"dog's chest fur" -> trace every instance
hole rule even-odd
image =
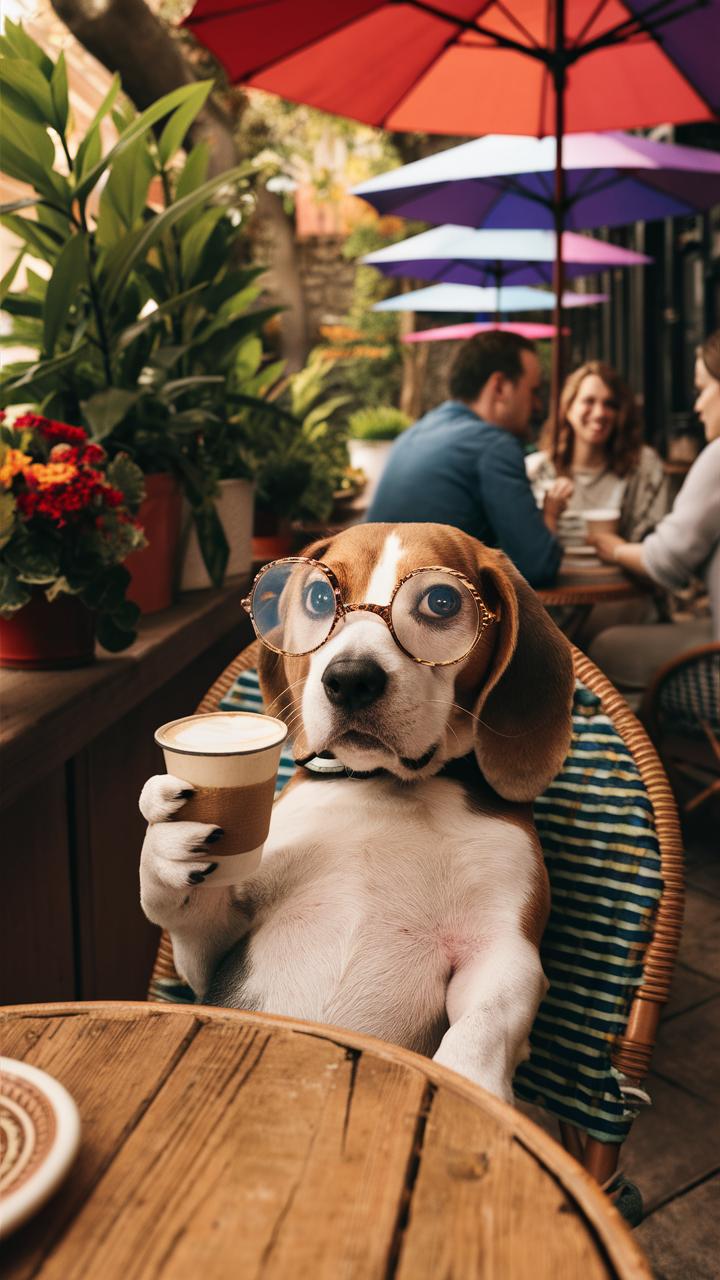
[[[447,1027],[445,1004],[447,985],[454,970],[509,929],[516,930],[533,890],[538,871],[532,839],[522,827],[503,818],[473,810],[460,783],[439,777],[414,786],[388,779],[308,781],[295,786],[277,802],[260,872],[238,890],[237,909],[246,925],[243,937],[220,965],[205,997],[208,1002],[259,1010],[345,1026],[432,1054]]]

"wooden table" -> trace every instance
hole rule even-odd
[[[54,1199],[5,1244],[4,1280],[241,1280],[251,1277],[287,1280],[555,1280],[652,1280],[646,1261],[614,1208],[576,1162],[533,1123],[468,1082],[412,1053],[334,1028],[235,1011],[122,1003],[27,1006],[1,1010],[3,1052],[46,1069],[64,1083],[78,1103],[84,1129],[78,1161]]]
[[[585,567],[574,561],[571,566],[563,560],[553,587],[537,590],[538,597],[546,607],[565,608],[567,611],[558,624],[570,639],[577,638],[594,605],[635,600],[648,596],[653,586],[648,582],[624,573],[620,568],[612,565],[589,564]]]

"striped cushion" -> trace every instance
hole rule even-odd
[[[700,656],[673,671],[662,683],[658,692],[658,703],[661,716],[667,728],[704,736],[699,721],[704,720],[716,734],[720,734],[720,650]]]
[[[573,711],[574,731],[571,750],[559,775],[535,805],[535,819],[548,867],[552,893],[552,911],[542,944],[543,966],[551,985],[532,1029],[530,1059],[517,1070],[514,1083],[517,1096],[538,1104],[603,1141],[623,1141],[635,1113],[623,1099],[620,1082],[609,1061],[614,1037],[624,1031],[633,990],[641,982],[643,954],[652,936],[654,912],[661,892],[660,857],[649,799],[631,752],[601,709],[598,695],[578,684]],[[219,706],[225,710],[256,710],[262,707],[256,671],[243,672]],[[281,790],[294,770],[290,754],[283,755],[277,790]],[[174,999],[171,985],[163,984],[157,998]],[[177,987],[179,998],[189,998],[187,988]]]

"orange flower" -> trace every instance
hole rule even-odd
[[[45,464],[35,463],[29,469],[29,473],[35,481],[38,489],[43,490],[58,484],[69,484],[78,474],[78,468],[74,463],[57,461]]]
[[[15,475],[26,473],[32,465],[32,458],[20,450],[9,448],[0,467],[0,484],[5,488],[10,488]]]

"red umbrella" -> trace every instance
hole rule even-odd
[[[562,144],[565,132],[639,127],[711,118],[720,113],[720,76],[718,72],[719,0],[399,0],[199,0],[185,23],[225,66],[230,78],[316,107],[390,129],[454,134],[521,133],[556,136],[555,205],[558,254],[553,285],[558,302],[554,322],[561,329],[563,280],[561,241],[565,203]],[[554,344],[553,377],[556,393],[560,377],[560,343]]]

